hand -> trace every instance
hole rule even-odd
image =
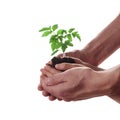
[[[95,70],[97,71],[102,70],[104,69],[102,69],[97,67],[89,64],[89,63],[84,62],[81,60],[76,58],[72,58],[75,60],[75,64],[65,63],[60,64],[56,65],[56,69],[53,68],[48,65],[51,65],[52,64],[51,61],[48,63],[47,64],[44,68],[45,69],[41,69],[42,74],[40,78],[40,79],[44,79],[46,77],[51,77],[52,75],[60,72],[61,70],[64,71],[71,68],[76,67],[84,67],[85,66],[90,67]],[[43,89],[41,84],[39,84],[38,89],[43,92],[41,93],[45,96],[49,96],[50,101],[51,100],[55,100],[57,98],[51,95],[46,91]],[[56,70],[57,68],[58,70]],[[60,71],[58,71],[59,69]],[[60,98],[59,100],[61,100]]]
[[[82,50],[76,50],[68,52],[65,53],[66,57],[70,57],[77,58],[85,62],[88,62],[89,63],[90,58],[86,57],[88,56],[85,51],[84,49]],[[62,58],[63,56],[63,54],[60,54],[55,57],[59,57]],[[47,63],[48,64],[50,61]]]
[[[50,65],[52,64],[51,61],[48,63],[47,64],[42,70],[41,68],[42,76],[41,74],[40,79],[45,79],[46,77],[50,77],[54,74],[61,72],[59,71],[64,71],[74,67],[89,67],[97,71],[100,71],[104,69],[99,68],[88,63],[84,62],[81,60],[77,58],[73,58],[73,57],[71,58],[75,60],[75,63],[73,64],[67,63],[57,64],[55,67],[57,68],[55,69],[49,66]],[[38,88],[41,92],[42,90],[42,94],[47,97],[48,95],[49,97],[50,100],[54,100],[57,98],[51,95],[51,94],[44,90],[41,84],[39,84]],[[60,98],[59,100],[61,100]]]
[[[54,74],[61,72],[57,70],[48,65],[47,65],[42,69],[40,70],[42,73],[40,77],[40,83],[38,87],[38,90],[42,91],[43,96],[47,97],[48,96],[49,96],[49,100],[51,100],[52,101],[56,99],[56,98],[56,97],[51,95],[50,93],[43,89],[41,82],[41,80],[42,80],[46,79]],[[59,100],[62,100],[58,98],[57,98]]]
[[[87,60],[88,59],[84,50],[73,50],[75,51],[70,51],[65,53],[66,56],[77,58],[83,60]],[[56,57],[63,57],[63,54],[60,54]]]
[[[83,48],[83,50],[82,50],[76,50],[65,53],[66,55],[67,56],[77,58],[80,60],[82,60],[87,62],[91,61],[89,59],[91,58],[86,56],[88,56]],[[48,96],[50,94],[48,92],[44,91],[41,84],[40,84],[38,88],[39,90],[43,91],[43,95],[45,96]],[[63,54],[60,54],[56,57],[63,57]],[[50,97],[50,100],[52,100],[56,99],[54,97]],[[50,64],[51,61],[50,61],[47,63],[45,64]],[[43,76],[43,75],[44,74],[40,75]],[[54,98],[55,99],[53,99],[53,98]]]
[[[46,78],[41,80],[41,83],[44,89],[50,93],[51,95],[66,101],[73,101],[85,99],[98,96],[105,95],[109,95],[111,92],[111,84],[108,83],[111,83],[111,73],[108,71],[95,71],[90,68],[86,67],[77,67],[70,69],[63,72],[62,72],[55,74],[48,78],[46,76]]]
[[[94,66],[77,58],[72,57],[70,58],[74,59],[75,63],[70,64],[72,63],[64,63],[58,64],[54,67],[58,70],[60,70],[64,71],[74,67],[88,67],[96,71],[101,71],[105,70],[96,66]],[[52,64],[50,61],[48,64]]]

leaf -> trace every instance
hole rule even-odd
[[[61,29],[57,31],[58,36],[59,35],[61,34],[64,35],[62,34],[67,33],[67,31],[63,29]]]
[[[73,32],[72,35],[73,37],[77,37],[81,42],[81,38],[78,32]]]
[[[78,34],[78,32],[73,32],[72,35],[74,37],[76,37],[76,34]]]
[[[81,38],[79,34],[76,34],[76,36],[81,42]]]
[[[62,36],[58,36],[58,39],[62,42],[64,37],[61,35]]]
[[[66,44],[62,44],[62,47],[61,48],[63,52],[64,53],[67,47],[67,45]]]
[[[70,33],[74,31],[75,29],[76,28],[71,28],[67,31]]]
[[[68,39],[68,40],[72,41],[72,37],[71,34],[67,34],[66,36]]]
[[[68,43],[69,46],[73,46],[73,44],[72,43]]]
[[[49,44],[50,43],[51,43],[55,41],[56,39],[57,41],[57,35],[52,35],[50,38]]]
[[[50,55],[53,55],[59,51],[60,50],[56,50]]]
[[[57,48],[55,48],[55,44],[52,43],[51,46],[52,51],[53,51]]]
[[[58,28],[58,24],[56,24],[52,26],[52,30],[54,31]]]
[[[52,33],[52,31],[45,31],[42,35],[42,37],[45,37]]]
[[[55,49],[59,49],[61,47],[61,43],[57,42],[59,41],[55,41],[51,43],[51,48],[53,52]]]
[[[65,44],[68,46],[73,46],[73,44],[68,40],[64,42],[66,43]]]
[[[45,27],[41,29],[38,31],[40,32],[48,30],[51,30],[51,27]]]

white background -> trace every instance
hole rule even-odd
[[[51,59],[51,53],[47,38],[42,40],[41,35],[38,31],[41,27],[52,25],[57,23],[62,29],[63,27],[66,29],[70,27],[75,27],[79,32],[81,34],[82,42],[75,41],[75,47],[69,50],[84,48],[83,47],[91,40],[107,25],[117,16],[120,10],[120,0],[1,0],[0,3],[0,120],[51,120],[60,120],[64,119],[71,120],[78,120],[82,119],[87,120],[101,120],[103,119],[120,120],[120,105],[109,98],[105,96],[91,99],[83,101],[73,102],[61,102],[57,101],[51,102],[47,98],[43,97],[41,93],[37,90],[37,86],[39,82],[39,76],[40,74],[39,69],[43,67],[46,62]],[[120,50],[118,50],[108,59],[102,64],[100,66],[107,69],[118,64],[120,60]]]

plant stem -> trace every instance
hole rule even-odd
[[[63,58],[67,56],[66,55],[64,51],[63,54]]]

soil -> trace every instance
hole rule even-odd
[[[63,62],[70,63],[75,63],[74,59],[66,57],[63,58],[53,57],[51,61],[52,61],[52,67],[55,67],[56,64],[65,63]]]

